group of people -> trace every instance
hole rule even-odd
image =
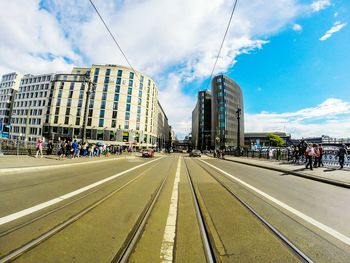
[[[306,170],[309,166],[311,171],[312,169],[313,171],[313,167],[315,168],[317,167],[324,166],[322,160],[323,153],[323,149],[322,145],[314,144],[309,143],[306,149],[305,148],[306,166]]]
[[[306,167],[306,169],[310,168],[311,171],[312,169],[318,167],[323,166],[323,162],[322,160],[324,152],[324,150],[321,144],[313,144],[309,143],[309,144],[304,141],[302,141],[297,145],[293,147],[292,146],[292,150],[293,162],[298,163],[301,161],[305,161]],[[339,160],[340,169],[343,169],[344,166],[345,156],[347,152],[346,147],[345,145],[342,145],[337,152],[338,162]]]
[[[72,159],[82,157],[99,157],[104,156],[108,157],[112,153],[118,154],[122,154],[122,147],[113,147],[108,145],[102,144],[93,144],[77,142],[77,140],[71,141],[67,140],[63,140],[59,142],[57,154],[59,159],[70,158]]]

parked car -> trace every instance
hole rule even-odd
[[[189,157],[201,157],[201,151],[199,150],[192,150],[189,155]]]
[[[151,149],[146,149],[142,151],[142,157],[153,157],[154,155],[154,151]]]

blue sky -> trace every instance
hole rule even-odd
[[[244,91],[245,131],[287,131],[294,137],[305,137],[325,134],[338,137],[350,137],[350,44],[350,9],[348,1],[332,0],[257,0],[239,1],[215,73],[223,73],[234,79]],[[234,1],[230,0],[149,0],[145,1],[133,0],[124,1],[96,0],[94,2],[134,67],[150,76],[157,82],[160,93],[160,101],[168,116],[170,122],[181,139],[191,130],[191,113],[196,101],[196,92],[208,87],[209,78]],[[0,58],[0,75],[14,71],[26,73],[70,72],[74,66],[90,66],[94,64],[127,64],[98,18],[88,1],[72,0],[0,1],[0,10],[6,10],[0,18],[1,51]]]

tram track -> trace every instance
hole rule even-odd
[[[304,253],[292,242],[277,229],[247,203],[235,193],[223,182],[208,169],[204,165],[199,163],[195,161],[196,164],[202,169],[222,187],[231,196],[241,204],[245,208],[249,211],[249,213],[265,226],[269,231],[272,234],[280,240],[300,261],[310,263],[314,261],[310,258]],[[190,179],[191,177],[191,173],[187,163],[185,159],[185,163]],[[210,229],[206,228],[205,231],[206,233],[210,233]],[[216,256],[216,262],[221,261]],[[196,191],[193,185],[193,191]],[[206,218],[203,218],[204,223]],[[203,209],[200,207],[199,205],[199,209]],[[213,262],[212,260],[207,262]],[[212,245],[214,243],[211,241]],[[213,248],[210,249],[213,251]],[[208,224],[203,224],[206,225]]]
[[[11,262],[15,260],[24,254],[30,251],[40,244],[44,242],[66,228],[68,226],[72,224],[113,196],[127,187],[152,169],[160,163],[156,162],[155,164],[151,166],[144,170],[139,174],[131,180],[129,180],[125,183],[112,191],[110,191],[105,195],[83,209],[74,214],[62,222],[53,227],[47,231],[34,238],[30,241],[14,249],[5,255],[0,258],[0,263]],[[76,199],[71,201],[45,213],[16,226],[15,226],[0,233],[0,237],[4,237],[20,229],[63,209],[93,194],[110,185],[116,182],[113,180],[92,191],[85,194]],[[153,194],[152,199],[153,200],[157,194]],[[162,186],[166,180],[164,179],[161,184]],[[160,187],[157,187],[157,193],[158,193]],[[145,209],[144,211],[149,209]]]

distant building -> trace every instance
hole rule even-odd
[[[171,145],[171,132],[167,117],[161,105],[158,100],[158,120],[157,139],[157,145],[159,149],[165,149],[170,147]]]
[[[211,141],[211,135],[212,131],[211,126],[211,120],[212,116],[211,111],[211,92],[206,90],[198,92],[197,102],[195,107],[192,113],[192,132],[191,130],[192,137],[191,141],[194,148],[202,150],[208,150],[212,148]]]
[[[280,136],[284,141],[287,146],[291,141],[291,135],[283,132],[252,132],[250,133],[245,133],[244,136],[244,145],[246,148],[253,149],[259,149],[262,147],[267,147],[271,146],[270,142],[267,138],[268,133],[269,134],[274,134]]]
[[[51,82],[55,74],[50,74],[32,75],[28,74],[23,76],[20,82],[20,85],[14,99],[12,110],[11,125],[11,131],[10,136],[12,139],[16,139],[24,141],[35,141],[42,136],[43,131],[42,130],[44,123],[48,123],[50,113],[48,111],[53,95],[53,87]]]
[[[3,75],[0,85],[0,137],[9,138],[10,134],[11,119],[13,103],[15,96],[16,92],[18,91],[22,75],[14,72],[7,74]]]
[[[128,147],[163,147],[170,142],[171,131],[169,126],[167,117],[158,100],[158,88],[153,80],[144,74],[126,67],[114,65],[93,65],[88,68],[75,68],[68,74],[25,75],[17,86],[17,73],[4,75],[0,88],[0,107],[5,108],[1,112],[1,123],[7,124],[11,118],[10,137],[14,139],[34,141],[41,137],[52,140],[65,139],[82,139],[92,143],[101,142]],[[12,101],[13,107],[8,103]],[[15,95],[14,90],[19,90]]]
[[[212,79],[212,98],[211,102],[212,114],[212,145],[223,148],[232,147],[243,146],[244,142],[244,117],[243,98],[241,89],[236,82],[224,75],[218,75]],[[237,111],[239,111],[240,117],[240,130],[239,128],[240,141],[238,145],[238,130]]]

